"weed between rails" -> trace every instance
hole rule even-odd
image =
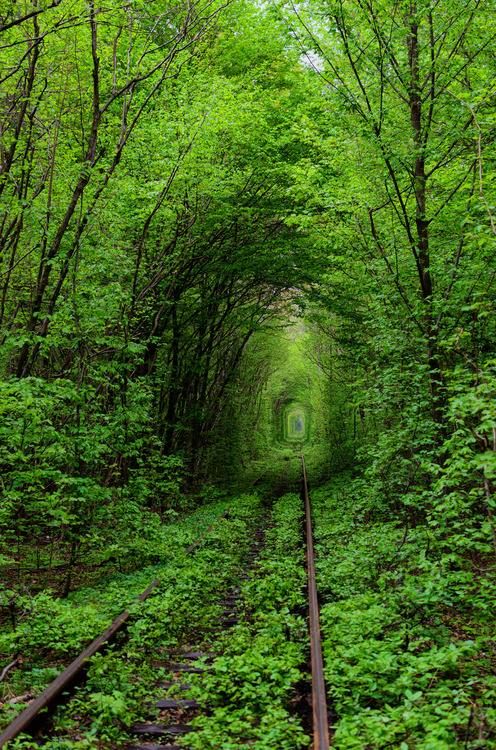
[[[259,750],[292,750],[309,746],[309,740],[297,708],[299,700],[298,687],[308,676],[305,667],[308,645],[306,619],[297,613],[304,605],[304,552],[300,527],[302,512],[301,501],[297,495],[286,495],[274,503],[272,515],[272,522],[266,533],[265,545],[252,575],[243,582],[241,588],[242,607],[238,623],[227,633],[222,634],[213,649],[222,655],[215,659],[208,671],[194,679],[190,693],[204,710],[192,723],[198,731],[188,736],[186,743],[191,750],[234,750],[245,746]]]

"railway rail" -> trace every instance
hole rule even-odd
[[[49,711],[54,710],[65,692],[70,689],[88,666],[89,659],[100,651],[111,642],[118,632],[124,629],[131,615],[130,609],[126,609],[115,618],[106,630],[98,636],[22,711],[0,734],[0,749],[23,732],[27,732],[35,725],[43,711]],[[144,602],[161,583],[155,578],[137,598],[136,602]],[[198,548],[215,524],[213,524],[192,544],[187,547],[186,554],[191,554]],[[221,517],[225,516],[224,512]]]
[[[320,626],[320,613],[316,580],[311,507],[307,475],[304,456],[301,454],[302,470],[302,492],[305,509],[305,524],[308,596],[309,629],[311,654],[312,696],[313,731],[313,750],[327,750],[330,746],[329,719],[325,681]]]
[[[89,644],[70,665],[59,674],[38,697],[33,700],[7,727],[0,735],[0,748],[23,732],[28,731],[37,720],[41,712],[54,706],[64,691],[71,687],[71,686],[86,667],[89,659],[97,653],[123,628],[130,616],[130,611],[125,609],[111,624],[107,629]],[[159,580],[153,580],[149,586],[137,597],[138,601],[144,601],[159,584]]]
[[[312,527],[311,506],[304,456],[302,454],[302,499],[304,503],[308,607],[312,685],[311,690],[313,737],[312,750],[328,750],[330,746],[329,723],[320,632],[319,606],[315,572],[315,558]],[[4,747],[21,733],[32,731],[43,715],[43,720],[52,713],[71,687],[84,673],[90,658],[104,648],[127,623],[131,613],[126,609],[111,624],[107,629],[90,643],[68,667],[61,672],[55,680],[15,718],[0,735],[0,749]],[[136,740],[129,747],[135,750],[157,750],[164,748],[179,750],[175,744],[158,744],[164,739],[169,743],[191,731],[187,724],[181,723],[165,725],[152,721],[132,726],[131,734]],[[201,672],[205,667],[205,661],[212,657],[200,651],[187,650],[176,655],[177,659],[167,664],[181,690],[188,688],[179,684],[188,673]],[[173,720],[175,716],[182,717],[190,711],[195,712],[198,707],[195,701],[179,698],[159,697],[155,704],[156,708],[169,713]],[[228,628],[236,623],[239,589],[233,587],[222,600],[225,607],[222,618],[222,627]],[[254,564],[263,542],[264,531],[259,528],[255,533],[254,540],[249,556],[249,567]],[[154,580],[139,596],[137,601],[145,601],[160,584],[159,580]],[[213,527],[209,527],[203,535],[185,551],[189,554],[194,551]],[[165,688],[171,687],[172,682],[161,686]]]

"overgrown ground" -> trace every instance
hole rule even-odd
[[[4,616],[0,636],[0,652],[5,663],[17,658],[19,662],[2,683],[2,723],[6,724],[23,708],[26,702],[35,695],[93,638],[105,629],[114,617],[130,605],[133,612],[131,629],[140,626],[143,614],[157,606],[157,602],[170,611],[164,631],[169,631],[172,638],[182,620],[187,619],[188,598],[193,600],[204,587],[206,595],[229,574],[230,567],[223,568],[224,557],[230,552],[235,564],[246,547],[248,534],[247,528],[257,516],[259,502],[255,497],[243,496],[234,501],[228,500],[207,504],[181,521],[158,528],[153,545],[153,554],[158,563],[145,566],[136,572],[103,578],[98,586],[81,588],[63,600],[49,590],[22,596],[6,590],[2,612]],[[142,604],[133,603],[133,599],[155,578],[162,582],[154,596]],[[145,644],[147,635],[141,632],[136,645]],[[175,611],[176,597],[181,598],[182,609]],[[188,548],[197,541],[198,549],[188,553]],[[202,616],[210,616],[207,603]]]
[[[22,660],[3,685],[2,724],[6,723],[91,639],[154,577],[162,584],[148,600],[132,607],[132,617],[126,636],[120,636],[111,647],[91,659],[87,678],[67,705],[60,708],[47,731],[49,739],[43,746],[55,750],[88,750],[119,747],[130,741],[129,727],[148,716],[154,699],[166,695],[161,684],[172,677],[166,663],[176,649],[200,648],[214,659],[206,674],[189,680],[192,684],[189,694],[180,691],[179,696],[196,698],[205,710],[193,723],[197,731],[188,741],[189,747],[230,750],[247,746],[262,750],[303,748],[309,744],[294,704],[297,699],[297,686],[306,680],[307,639],[304,612],[304,550],[301,531],[303,509],[298,495],[285,495],[270,508],[255,495],[245,495],[206,506],[182,521],[163,528],[156,550],[162,561],[133,574],[115,576],[94,589],[82,588],[63,601],[46,592],[33,598],[14,629],[5,623],[0,642],[5,655],[22,654]],[[222,596],[235,585],[240,591],[239,621],[227,634],[222,627]],[[258,526],[265,530],[262,553],[247,577],[246,558]],[[25,749],[39,746],[28,737],[21,737],[10,746]],[[199,544],[193,552],[187,550],[195,540]]]
[[[3,661],[19,660],[2,683],[1,724],[6,725],[37,693],[155,577],[162,582],[155,594],[142,604],[133,604],[128,636],[92,659],[87,679],[67,706],[57,713],[46,747],[55,750],[87,750],[116,747],[129,740],[129,726],[143,719],[159,681],[170,678],[164,659],[177,647],[201,647],[215,657],[206,674],[193,678],[189,696],[198,700],[202,709],[188,743],[197,750],[233,750],[240,748],[291,750],[308,745],[297,703],[299,686],[308,679],[302,534],[302,504],[298,495],[284,495],[269,509],[257,495],[243,495],[207,504],[180,520],[160,527],[154,543],[155,563],[134,572],[103,576],[99,584],[80,588],[64,600],[49,590],[15,597],[15,611],[4,605],[0,647]],[[496,748],[496,690],[493,610],[496,590],[488,569],[475,570],[469,556],[465,566],[449,554],[426,523],[411,527],[379,503],[364,479],[341,474],[328,484],[312,489],[325,665],[333,718],[334,745],[341,750],[440,750]],[[238,623],[226,634],[219,628],[222,593],[237,584],[243,605]],[[256,526],[265,528],[265,543],[255,568],[245,581],[241,576]],[[287,461],[287,482],[296,480],[298,461]],[[27,737],[11,745],[15,749],[36,747]]]
[[[427,525],[410,528],[399,523],[391,512],[374,504],[368,483],[345,475],[312,492],[318,557],[318,583],[323,603],[322,612],[323,642],[327,679],[335,717],[335,746],[343,750],[362,750],[366,748],[392,748],[424,750],[496,748],[496,695],[494,621],[495,581],[483,569],[477,574],[468,560],[463,568],[455,564],[454,555],[447,555]]]

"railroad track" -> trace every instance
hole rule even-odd
[[[30,703],[0,734],[0,748],[4,747],[21,733],[28,732],[39,723],[41,715],[44,719],[52,713],[63,700],[65,695],[83,675],[91,658],[105,648],[114,639],[116,635],[124,630],[131,616],[130,610],[126,609],[115,618],[106,630],[99,635],[34,699]],[[185,549],[186,555],[190,555],[199,548],[204,540],[214,527],[215,523],[206,529],[196,541]],[[159,586],[161,581],[155,578],[135,600],[143,603]],[[225,512],[219,518],[225,517]]]
[[[188,723],[200,712],[197,702],[186,697],[188,688],[188,675],[201,673],[216,656],[190,644],[185,648],[171,653],[155,662],[156,668],[166,668],[171,677],[166,681],[158,681],[151,689],[150,718],[134,725],[130,730],[130,740],[126,747],[130,750],[181,750],[175,741],[194,730]],[[301,455],[302,469],[302,497],[305,509],[306,562],[308,585],[308,618],[311,652],[311,671],[312,675],[311,696],[313,723],[313,750],[326,750],[330,747],[328,714],[324,678],[315,569],[310,499],[304,457]],[[64,695],[84,673],[90,658],[106,646],[118,632],[125,628],[131,614],[127,609],[117,617],[106,630],[87,647],[0,735],[0,748],[4,748],[7,744],[21,733],[33,731],[39,723],[41,713],[44,726],[47,719],[64,699]],[[240,587],[235,585],[224,592],[221,602],[223,610],[219,624],[221,629],[227,630],[238,623],[240,600]],[[253,542],[249,550],[241,579],[248,578],[264,544],[264,528],[258,527],[254,534]],[[144,602],[159,587],[159,581],[153,580],[137,599]],[[201,544],[201,538],[187,549],[187,553],[193,553]]]
[[[320,615],[316,580],[311,507],[307,475],[304,456],[301,454],[302,470],[302,494],[305,507],[305,526],[308,593],[309,627],[311,655],[312,696],[313,734],[313,750],[326,750],[330,747],[329,724],[329,716],[325,681],[320,626]]]

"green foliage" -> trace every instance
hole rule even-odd
[[[5,565],[50,570],[67,561],[69,570],[77,564],[97,564],[112,560],[125,567],[131,559],[136,567],[154,554],[148,547],[161,522],[157,512],[163,516],[187,508],[181,492],[182,462],[178,456],[160,456],[160,445],[151,440],[148,424],[149,394],[134,388],[129,394],[123,435],[122,415],[118,409],[110,420],[103,409],[98,414],[94,402],[99,399],[93,388],[79,389],[69,380],[45,381],[38,377],[0,383],[0,408],[2,415],[0,434],[0,456],[3,497],[0,518]],[[121,471],[123,462],[132,462],[133,468],[127,468],[128,482],[123,488]],[[113,463],[116,449],[120,451],[120,465]]]
[[[0,591],[0,610],[9,617],[0,633],[0,652],[6,661],[18,653],[22,658],[22,667],[12,671],[8,681],[1,684],[5,696],[18,695],[44,687],[64,662],[75,656],[91,640],[104,630],[112,618],[131,605],[140,618],[130,629],[136,630],[137,648],[153,640],[155,632],[163,639],[163,625],[167,611],[173,637],[172,623],[176,622],[180,632],[188,621],[187,610],[190,595],[199,595],[209,564],[221,565],[242,552],[244,544],[239,540],[246,536],[246,526],[251,515],[257,515],[257,498],[242,496],[234,506],[229,500],[206,505],[177,523],[155,528],[153,549],[148,552],[156,564],[132,574],[122,573],[101,581],[98,587],[82,588],[63,601],[46,592],[33,596],[23,595],[11,590]],[[161,581],[161,596],[139,606],[131,602],[155,577]],[[204,548],[196,553],[194,569],[190,565],[191,557],[187,550],[196,541]],[[229,564],[225,571],[213,577],[207,588],[212,592],[230,569]],[[7,720],[15,709],[5,703],[3,720]],[[228,508],[233,517],[231,521],[221,518]],[[208,619],[209,609],[201,616]],[[148,612],[150,619],[140,617]]]
[[[118,649],[97,655],[92,659],[87,682],[70,704],[58,712],[55,723],[58,740],[63,741],[66,736],[75,733],[93,738],[102,744],[128,741],[127,730],[149,710],[150,686],[168,676],[166,667],[157,667],[154,663],[160,655],[185,643],[199,632],[208,633],[220,616],[219,596],[239,573],[240,564],[248,549],[251,529],[260,511],[258,498],[252,495],[239,497],[225,504],[203,509],[185,522],[192,533],[202,530],[202,522],[215,521],[212,527],[203,528],[205,535],[200,547],[195,553],[185,554],[184,548],[176,551],[175,559],[156,567],[152,572],[161,580],[161,586],[150,598],[134,609],[136,615],[130,623],[126,642]],[[221,517],[219,512],[227,507],[229,517]],[[129,577],[120,584],[131,583]]]
[[[494,404],[496,381],[493,360],[489,360],[478,374],[474,383],[474,375],[463,368],[457,368],[452,375],[452,394],[448,414],[450,433],[443,446],[444,462],[434,486],[436,501],[430,519],[431,526],[440,540],[444,541],[444,551],[462,566],[467,555],[477,555],[482,560],[490,560],[496,549],[496,529],[493,515],[496,509],[493,486],[496,476],[495,447],[496,414]]]
[[[296,717],[291,715],[290,702],[295,687],[304,677],[303,666],[305,662],[307,641],[305,620],[294,613],[304,604],[303,587],[305,581],[304,554],[301,541],[302,504],[297,495],[285,495],[273,505],[272,524],[266,533],[265,544],[253,575],[241,587],[246,616],[220,639],[215,647],[223,654],[216,658],[205,675],[195,681],[190,692],[209,712],[193,721],[199,731],[188,737],[188,745],[194,749],[207,748],[227,750],[246,745],[260,750],[302,748],[307,746],[308,741]]]
[[[494,737],[493,682],[488,678],[496,544],[495,187],[493,8],[491,2],[310,0],[303,5],[200,0],[194,7],[165,0],[94,3],[33,3],[5,0],[0,17],[0,212],[0,560],[4,573],[1,643],[7,657],[32,647],[37,664],[13,671],[11,684],[20,691],[43,684],[42,654],[66,659],[136,592],[157,567],[169,585],[162,599],[151,598],[134,626],[131,657],[159,643],[166,622],[172,642],[187,633],[187,601],[198,599],[199,608],[189,627],[205,627],[218,611],[209,598],[239,561],[250,513],[259,512],[246,497],[210,536],[188,572],[183,553],[201,529],[225,507],[214,483],[295,488],[300,473],[295,453],[303,448],[313,483],[352,467],[356,477],[336,484],[318,512],[319,572],[323,589],[327,667],[339,716],[335,742],[341,747],[488,748]],[[268,684],[278,693],[278,706],[252,724],[219,660],[218,689],[232,704],[232,712],[220,709],[204,726],[203,739],[216,748],[223,724],[257,747],[296,747],[302,735],[288,717],[286,697],[298,670],[296,638],[300,567],[290,520],[268,533],[276,552],[263,558],[263,576],[244,587],[254,620],[236,629],[239,649],[227,655],[248,705],[265,705]],[[127,665],[111,653],[97,664],[87,698],[94,730],[107,742],[118,741],[144,695],[142,682],[131,682]],[[309,427],[303,442],[284,440],[283,416],[297,402]],[[53,747],[94,748],[93,741],[59,738]],[[178,515],[203,503],[206,507],[180,524]]]
[[[381,518],[381,509],[371,506],[366,484],[344,478],[313,494],[319,559],[318,585],[325,604],[322,609],[323,644],[328,684],[337,715],[335,742],[338,748],[384,747],[431,748],[494,747],[494,713],[492,709],[495,684],[490,667],[492,624],[486,616],[496,593],[495,586],[476,579],[469,569],[461,570],[454,565],[455,556],[445,554],[433,535],[433,530],[401,528],[398,522]]]
[[[206,475],[208,446],[228,403],[250,337],[279,313],[278,303],[288,288],[306,275],[305,262],[312,249],[285,222],[292,167],[301,138],[289,129],[307,86],[307,76],[277,14],[243,2],[237,8],[202,2],[192,15],[164,0],[125,6],[112,0],[103,12],[77,0],[68,19],[58,4],[30,13],[8,1],[2,14],[0,64],[5,73],[0,101],[2,115],[0,204],[4,220],[0,242],[0,410],[5,418],[0,437],[4,498],[0,518],[6,548],[19,547],[12,564],[32,553],[46,563],[48,536],[69,565],[93,560],[111,548],[120,558],[147,562],[132,541],[149,522],[148,509],[163,514],[185,508],[184,487],[196,489]],[[171,27],[181,29],[176,43],[167,36]]]

